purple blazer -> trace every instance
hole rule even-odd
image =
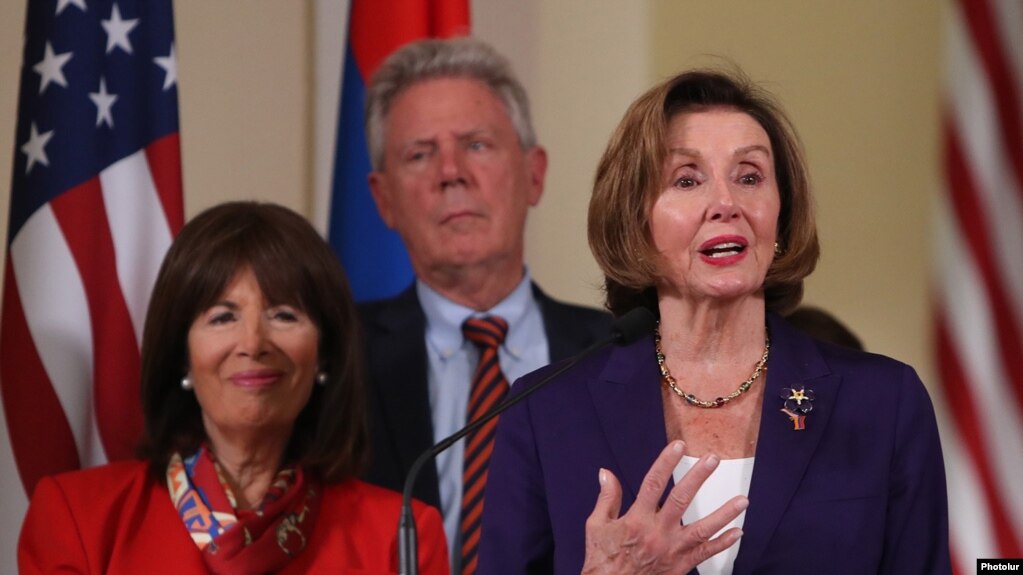
[[[733,571],[734,575],[812,573],[847,574],[951,574],[948,540],[947,498],[943,460],[933,408],[925,389],[912,367],[883,356],[845,349],[809,338],[772,313],[767,315],[772,345],[760,431],[742,538]],[[623,511],[633,503],[646,471],[667,443],[660,385],[651,336],[625,347],[612,347],[589,358],[501,416],[489,470],[478,571],[483,575],[538,573],[579,574],[584,560],[584,523],[598,498],[598,468],[609,468],[623,484]],[[815,391],[814,409],[799,432],[782,411],[781,389],[796,385]],[[519,392],[552,370],[558,363],[522,377],[512,389]]]

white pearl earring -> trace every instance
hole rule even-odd
[[[182,378],[180,383],[182,390],[189,391],[193,389],[193,383],[191,379],[187,375]]]
[[[320,372],[316,375],[316,383],[322,386],[326,384],[328,380],[328,376],[326,372]]]

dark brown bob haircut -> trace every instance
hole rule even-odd
[[[360,473],[364,464],[367,449],[362,358],[357,317],[347,279],[331,249],[303,217],[277,204],[233,201],[210,208],[187,223],[175,239],[160,268],[146,317],[141,354],[141,392],[145,431],[139,454],[150,461],[153,475],[163,479],[171,453],[178,452],[184,456],[193,453],[207,437],[195,392],[183,390],[180,383],[189,366],[187,339],[193,320],[216,303],[239,269],[251,268],[265,297],[273,305],[291,305],[307,313],[319,330],[319,368],[329,376],[324,385],[314,385],[311,397],[295,421],[284,459],[320,476],[325,482],[336,483]]]
[[[662,172],[667,153],[666,126],[678,114],[724,108],[745,112],[761,125],[769,137],[773,152],[781,203],[777,225],[780,254],[769,268],[763,285],[767,310],[784,313],[794,308],[802,298],[804,278],[812,272],[820,255],[808,171],[797,134],[779,105],[767,94],[739,72],[730,73],[714,70],[692,70],[680,74],[650,89],[631,105],[612,136],[598,166],[588,214],[588,236],[591,249],[605,276],[606,306],[616,317],[640,305],[658,314],[656,286],[661,256],[654,247],[650,231],[650,210],[663,188]]]

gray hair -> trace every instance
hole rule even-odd
[[[390,55],[375,73],[367,91],[365,109],[365,133],[374,169],[381,170],[384,164],[384,129],[386,119],[395,100],[404,90],[421,81],[452,77],[478,80],[488,86],[503,103],[523,149],[528,149],[536,146],[536,137],[531,122],[528,99],[525,90],[514,75],[508,60],[487,43],[470,37],[460,37],[449,39],[427,39],[407,44]]]

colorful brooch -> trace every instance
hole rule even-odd
[[[792,388],[784,388],[780,396],[784,401],[781,411],[789,417],[793,424],[793,430],[805,430],[805,416],[813,409],[814,391],[803,387],[794,387]]]

